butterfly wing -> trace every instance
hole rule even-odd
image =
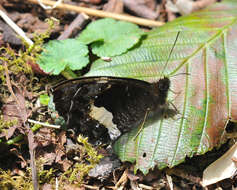
[[[113,115],[111,122],[107,122],[111,125],[115,124],[121,133],[127,132],[132,128],[139,125],[139,124],[144,118],[146,111],[156,104],[156,96],[154,96],[154,85],[144,81],[126,78],[108,77],[87,77],[83,78],[75,79],[63,82],[52,88],[56,109],[68,122],[69,126],[75,125],[80,127],[82,132],[83,128],[88,128],[88,125],[94,125],[98,127],[98,119],[92,113],[92,108],[104,108]],[[88,124],[89,120],[92,124]],[[110,133],[110,139],[112,136]],[[99,121],[100,125],[101,121]]]
[[[131,90],[135,91],[138,96],[142,90],[145,94],[149,94],[150,90],[150,83],[144,81],[133,79],[128,78],[108,77],[85,77],[81,78],[64,81],[53,87],[51,90],[54,96],[54,102],[56,106],[56,110],[64,117],[66,116],[70,109],[71,103],[73,100],[78,99],[75,97],[80,97],[82,101],[78,102],[80,107],[81,104],[89,104],[88,100],[94,99],[104,93],[108,95],[105,96],[114,96],[113,103],[116,103],[116,98],[120,98],[119,95],[124,95],[123,91],[127,89],[127,91]],[[120,94],[114,93],[113,95],[113,91],[117,92]],[[126,95],[129,96],[129,91]],[[101,100],[99,104],[102,104]],[[115,89],[120,88],[117,90]]]

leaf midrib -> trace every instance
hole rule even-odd
[[[172,74],[176,73],[179,69],[187,63],[196,55],[201,51],[203,51],[208,46],[214,42],[218,39],[219,39],[222,34],[223,36],[224,31],[228,30],[231,26],[237,22],[237,18],[235,18],[231,23],[223,27],[205,43],[204,43],[195,51],[182,62],[173,72],[168,75],[168,76],[172,76]],[[205,117],[204,124],[202,130],[202,134],[200,139],[200,143],[198,147],[198,149],[200,148],[203,137],[205,134],[206,126],[208,111],[208,107],[209,101],[208,103],[209,97],[209,93],[207,86],[205,96],[206,100],[207,100],[205,110]],[[183,120],[180,125],[180,129],[179,131],[177,144],[173,155],[174,155],[172,159],[171,164],[172,165],[174,164],[178,149],[181,142],[180,140],[183,128]],[[186,104],[187,100],[187,94],[188,84],[186,80],[185,94],[184,101],[183,115],[185,115],[186,110],[188,105]],[[206,74],[207,74],[205,70],[205,79],[206,87],[208,84],[207,83],[208,81],[206,80],[207,78]],[[229,97],[227,100],[228,108],[230,107],[229,104]],[[204,63],[206,70],[207,64],[208,63]],[[228,89],[227,92],[229,89],[227,86]]]
[[[222,34],[223,34],[225,30],[226,31],[233,25],[237,23],[237,17],[235,17],[235,19],[229,24],[223,27],[217,32],[208,40],[207,39],[206,43],[201,43],[201,45],[189,56],[181,62],[179,66],[178,66],[169,74],[168,75],[168,76],[172,76],[174,74],[188,62],[207,46],[208,46],[218,39],[219,39]]]

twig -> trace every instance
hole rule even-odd
[[[142,184],[138,184],[138,186],[142,189],[153,190],[154,188],[150,186]]]
[[[38,0],[39,5],[43,8],[47,10],[53,9],[57,7],[61,2],[62,4],[62,0],[57,0],[57,2],[54,2],[56,3],[52,6],[46,6],[40,1],[42,0]]]
[[[75,30],[77,28],[81,28],[85,25],[89,18],[89,16],[83,13],[82,13],[78,15],[68,27],[58,38],[58,40],[61,40],[66,39],[70,37],[74,29]]]
[[[31,123],[38,124],[42,126],[43,126],[56,129],[60,129],[62,127],[59,125],[54,125],[41,122],[30,119],[26,120]]]
[[[144,4],[141,4],[133,0],[123,0],[123,2],[126,8],[127,8],[133,12],[138,16],[139,16],[149,19],[156,19],[159,15],[158,13],[149,8]]]
[[[1,9],[0,11],[0,15],[5,22],[20,36],[27,42],[30,46],[34,44],[33,43],[26,35],[25,32],[12,21],[6,14],[7,13],[4,13]]]
[[[16,103],[16,106],[21,116],[22,121],[24,126],[25,126],[28,131],[28,136],[27,134],[28,139],[28,143],[30,156],[30,165],[32,172],[32,178],[34,189],[34,190],[38,190],[39,188],[38,183],[36,166],[35,161],[35,151],[34,140],[34,136],[33,132],[30,128],[28,124],[26,123],[27,117],[27,113],[24,105],[21,104],[16,96],[13,91],[12,85],[11,85],[9,73],[6,62],[3,62],[4,70],[5,68],[6,81],[8,88]]]
[[[58,190],[59,188],[58,178],[56,176],[55,185],[55,190]]]
[[[160,26],[164,24],[163,22],[153,21],[154,20],[143,19],[138,17],[125,15],[123,14],[119,14],[92,9],[78,6],[71,5],[63,3],[62,3],[58,5],[57,8],[65,10],[74,11],[80,13],[84,13],[92,16],[103,17],[107,17],[130,22],[135,23],[140,25],[153,27],[156,26]],[[40,1],[46,5],[48,5],[52,6],[56,3],[54,1],[48,0],[42,0]],[[28,0],[28,1],[33,3],[38,4],[38,1],[36,0]]]
[[[126,169],[123,173],[118,182],[116,183],[114,188],[117,189],[119,189],[120,186],[123,186],[127,183],[128,179],[128,175],[127,177],[128,170]]]
[[[169,186],[169,189],[171,190],[175,189],[173,188],[173,184],[172,177],[170,175],[166,174],[167,181]]]
[[[18,106],[16,106],[19,112],[22,116],[22,112],[19,100],[18,99],[13,91],[13,90],[10,80],[9,72],[6,62],[3,61],[3,66],[5,70],[6,79],[6,83],[10,92],[14,99],[17,105]]]
[[[26,128],[27,126],[28,132],[28,136],[27,134],[28,139],[28,143],[30,156],[30,165],[32,172],[32,178],[34,190],[39,190],[38,180],[37,175],[37,170],[35,160],[35,151],[34,136],[33,132],[30,128],[28,124],[25,124]]]
[[[89,185],[83,184],[81,185],[87,189],[98,190],[99,190],[99,187]]]

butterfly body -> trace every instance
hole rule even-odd
[[[98,138],[103,142],[117,139],[122,134],[129,131],[133,128],[138,126],[142,122],[147,111],[154,111],[163,112],[167,104],[167,96],[170,85],[170,81],[166,76],[155,83],[151,83],[136,79],[116,77],[99,76],[97,77],[87,77],[70,80],[63,82],[52,88],[52,92],[54,96],[54,102],[57,110],[64,118],[69,126],[75,128],[79,128],[79,132],[82,133],[92,139]],[[112,114],[112,119],[105,118],[99,114],[99,117],[92,113],[96,111],[95,110],[106,114],[108,112]],[[111,126],[104,126],[106,125],[115,126],[115,130],[108,128]],[[117,134],[116,130],[120,131]]]

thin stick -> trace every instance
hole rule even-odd
[[[21,115],[22,119],[24,117],[21,110],[21,105],[20,107],[21,103],[20,102],[13,91],[13,90],[10,80],[9,72],[6,62],[3,62],[3,66],[5,70],[6,79],[6,83],[8,87],[8,89],[10,92],[16,103],[16,107]]]
[[[62,127],[59,125],[54,125],[41,122],[30,119],[26,120],[31,123],[37,124],[47,127],[56,129],[60,129]]]
[[[145,19],[140,18],[138,17],[125,15],[123,14],[119,14],[92,9],[78,6],[71,5],[63,3],[59,4],[56,8],[57,8],[65,10],[74,11],[80,13],[84,13],[92,16],[103,17],[107,17],[115,19],[120,20],[126,21],[141,25],[146,26],[154,27],[155,26],[160,26],[164,24],[163,22],[156,21]],[[52,6],[55,5],[55,1],[47,0],[41,0],[41,1],[43,4]],[[38,0],[28,0],[28,2],[35,3],[33,4],[38,4]]]
[[[28,124],[26,123],[27,117],[27,115],[26,110],[24,106],[19,100],[16,96],[13,90],[8,70],[7,65],[4,61],[3,63],[5,70],[6,79],[8,88],[16,103],[16,106],[19,112],[24,125],[28,131],[28,136],[27,134],[28,139],[28,143],[30,156],[30,165],[32,172],[32,178],[34,189],[35,190],[39,190],[39,186],[38,183],[36,166],[35,161],[35,153],[34,140],[34,136],[33,132],[30,128]]]
[[[27,42],[30,46],[33,45],[33,41],[28,38],[23,30],[14,23],[6,14],[7,13],[4,13],[1,9],[0,11],[0,15],[5,22],[20,36]]]
[[[58,190],[59,188],[58,178],[56,176],[55,185],[55,190]]]
[[[30,156],[30,165],[32,172],[31,172],[34,190],[39,190],[39,187],[37,175],[37,171],[35,159],[35,151],[34,136],[33,132],[30,128],[28,124],[25,124],[26,128],[27,126],[28,132],[28,136],[27,134],[28,139],[28,143]]]
[[[97,190],[99,190],[99,187],[95,186],[88,185],[84,184],[82,184],[82,186],[88,189]]]
[[[67,28],[57,39],[58,40],[62,40],[66,39],[70,37],[74,29],[78,28],[82,28],[88,21],[89,20],[89,16],[83,13],[79,14],[78,15],[74,20],[73,20]]]
[[[42,0],[38,0],[38,2],[40,5],[42,7],[47,10],[50,10],[55,8],[60,4],[62,3],[62,0],[57,0],[57,2],[54,2],[56,3],[52,6],[46,6],[40,1]]]

